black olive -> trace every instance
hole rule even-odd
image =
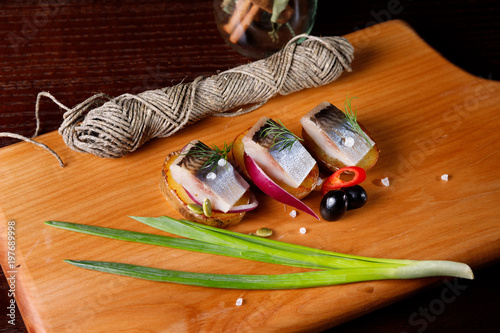
[[[335,221],[340,219],[345,213],[347,209],[348,202],[347,197],[344,191],[338,190],[332,190],[327,193],[322,199],[320,205],[320,214],[324,220],[329,221]]]
[[[356,209],[361,207],[364,206],[367,201],[367,192],[359,185],[354,185],[356,186],[347,187],[342,189],[346,194],[348,203],[347,210]]]

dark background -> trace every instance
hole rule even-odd
[[[51,91],[64,105],[73,106],[97,92],[105,92],[113,96],[128,92],[137,93],[144,90],[169,86],[183,81],[188,82],[200,75],[208,75],[249,62],[223,43],[213,20],[211,1],[102,1],[47,0],[43,1],[0,1],[0,132],[12,132],[27,136],[33,135],[35,129],[34,104],[39,91]],[[312,35],[343,35],[389,19],[405,20],[430,45],[457,66],[477,76],[497,80],[500,74],[500,5],[498,1],[417,1],[337,1],[319,0],[316,22]],[[498,300],[500,295],[499,280],[500,264],[478,270],[474,281],[461,281],[462,291],[452,303],[448,304],[437,313],[429,310],[437,304],[446,285],[439,286],[331,330],[337,332],[498,332],[500,328]],[[57,130],[62,121],[62,111],[49,101],[44,101],[41,108],[42,133]],[[0,332],[27,332],[18,314],[14,328],[7,323],[6,310],[0,310]],[[9,300],[7,296],[8,288],[3,275],[0,279],[0,309],[6,309]],[[0,138],[0,148],[17,141],[12,139]]]

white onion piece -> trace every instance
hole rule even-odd
[[[301,201],[286,191],[265,174],[264,172],[257,164],[252,158],[245,153],[244,156],[244,160],[245,166],[250,177],[256,186],[266,194],[272,198],[280,202],[298,209],[307,213],[319,220],[319,217],[315,214],[313,210],[306,205]]]
[[[258,202],[256,199],[255,195],[251,192],[250,193],[250,202],[247,204],[235,206],[234,206],[227,212],[229,213],[244,212],[253,210],[258,206]]]
[[[233,213],[244,212],[253,210],[258,206],[258,202],[256,199],[255,195],[251,192],[250,191],[250,196],[249,203],[243,205],[233,206],[229,211],[228,209],[227,213]],[[183,187],[183,188],[190,199],[196,204],[201,205],[201,203],[189,192]]]

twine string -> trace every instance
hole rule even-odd
[[[344,70],[350,71],[354,50],[351,44],[343,37],[320,37],[301,35],[294,38],[279,52],[267,58],[234,68],[209,77],[199,77],[189,83],[183,83],[167,88],[145,91],[136,95],[124,94],[114,98],[102,93],[97,94],[70,109],[48,92],[41,92],[37,97],[35,112],[37,120],[36,136],[39,130],[39,105],[41,97],[47,97],[64,110],[63,121],[59,131],[66,145],[73,150],[107,158],[117,158],[134,151],[151,139],[171,136],[182,128],[208,116],[238,116],[252,111],[263,105],[271,98],[277,95],[286,95],[303,89],[315,87],[330,83],[339,77]],[[62,164],[59,156],[45,145],[39,144],[54,154]],[[35,142],[30,138],[15,136],[26,141]]]

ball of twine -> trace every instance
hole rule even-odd
[[[344,70],[350,71],[354,50],[348,40],[342,37],[320,37],[300,35],[291,40],[281,51],[267,58],[234,68],[209,77],[198,77],[192,82],[161,89],[145,91],[136,95],[125,94],[112,98],[104,94],[97,94],[72,108],[68,108],[47,92],[40,93],[37,100],[36,113],[38,118],[40,96],[48,97],[65,110],[63,123],[58,130],[67,146],[76,151],[88,153],[107,158],[117,158],[134,151],[150,139],[168,137],[184,127],[208,116],[237,116],[256,109],[278,94],[285,95],[304,89],[328,84],[338,78]]]

